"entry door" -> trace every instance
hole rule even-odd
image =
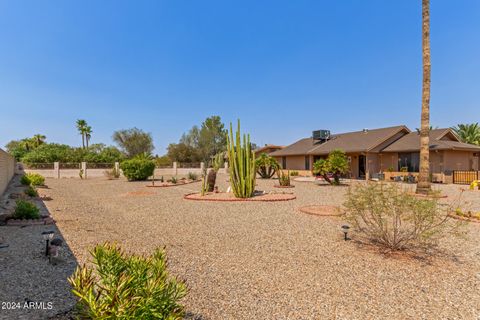
[[[365,179],[366,175],[366,156],[364,155],[359,155],[359,164],[358,162],[359,168],[359,178]]]

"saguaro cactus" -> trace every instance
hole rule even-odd
[[[251,136],[243,134],[243,145],[242,142],[240,128],[240,120],[238,120],[238,127],[234,138],[232,125],[230,122],[230,134],[227,133],[227,147],[229,166],[230,184],[235,197],[240,198],[248,198],[253,196],[255,189],[256,176],[255,155],[251,148],[250,137]]]

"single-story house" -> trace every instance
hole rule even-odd
[[[284,146],[281,146],[269,144],[266,144],[262,147],[258,148],[254,150],[255,154],[256,157],[260,156],[263,153],[269,154],[275,151],[280,150],[284,148]]]
[[[329,135],[329,131],[324,130],[314,131],[311,137],[302,139],[280,150],[270,153],[286,170],[296,170],[304,174],[311,173],[313,163],[318,159],[327,157],[330,152],[336,149],[340,149],[346,152],[350,163],[349,177],[357,179],[370,178],[379,173],[387,171],[398,171],[405,166],[409,172],[418,172],[419,164],[420,136],[418,132],[413,132],[403,125],[393,127],[374,129],[364,129],[360,131]],[[450,128],[430,130],[430,165],[432,173],[443,173],[450,174],[454,170],[479,170],[479,164],[480,146],[462,143],[451,129]]]

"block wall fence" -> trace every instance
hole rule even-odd
[[[14,158],[9,154],[3,150],[1,148],[0,151],[0,196],[4,192],[15,173],[16,162]]]

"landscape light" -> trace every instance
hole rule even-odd
[[[44,231],[43,233],[42,231],[42,236],[45,241],[46,241],[46,245],[45,256],[48,256],[49,243],[51,239],[52,239],[54,235],[54,231]]]
[[[342,225],[342,231],[344,234],[344,239],[345,241],[350,240],[347,235],[348,235],[348,232],[350,228],[348,225]]]

